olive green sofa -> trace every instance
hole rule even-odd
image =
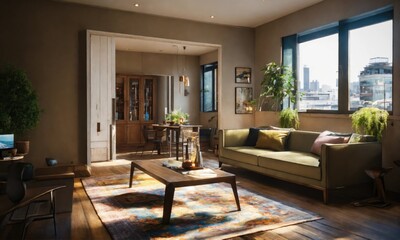
[[[323,201],[327,203],[329,190],[362,184],[371,182],[371,180],[366,174],[364,170],[381,166],[381,144],[377,142],[365,142],[333,144],[322,144],[320,156],[310,152],[311,147],[320,133],[308,131],[291,131],[287,138],[284,151],[275,151],[257,148],[252,146],[244,146],[246,140],[249,133],[249,129],[225,129],[219,131],[219,162],[221,167],[223,163],[254,171],[268,176],[318,189],[323,191]]]

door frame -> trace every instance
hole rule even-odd
[[[218,44],[213,44],[209,43],[188,41],[174,39],[160,38],[139,35],[118,33],[93,30],[86,30],[87,34],[87,47],[86,51],[87,57],[87,111],[87,164],[90,165],[92,161],[91,156],[91,127],[90,106],[91,78],[91,72],[90,65],[93,60],[91,57],[91,35],[95,35],[111,37],[116,37],[129,38],[152,41],[157,41],[169,43],[174,44],[183,44],[187,46],[193,45],[202,46],[211,46],[216,48],[218,52],[218,63],[222,70],[222,46]],[[110,126],[110,135],[109,139],[110,155],[110,160],[115,159],[116,146],[115,127],[115,114],[111,114],[110,118],[112,119]],[[218,80],[218,96],[221,96],[221,91],[222,87],[221,80]],[[109,99],[112,111],[115,112],[115,100]],[[222,71],[218,71],[218,79],[223,79],[222,78]],[[112,85],[114,89],[110,90],[115,93],[115,85],[116,84]],[[117,51],[115,44],[114,40],[114,50]],[[220,111],[218,111],[218,117],[220,117]],[[218,101],[219,106],[222,101]],[[114,77],[114,83],[115,81],[115,75]],[[220,106],[217,107],[220,109]]]

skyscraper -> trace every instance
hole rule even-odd
[[[309,67],[305,65],[303,68],[304,76],[303,83],[304,81],[304,91],[307,92],[310,90],[310,84],[309,80],[310,78],[309,71]]]
[[[365,66],[363,71],[360,72],[359,80],[360,84],[360,100],[363,102],[367,102],[378,107],[388,109],[386,110],[391,110],[392,102],[392,65],[388,62],[388,58],[382,57],[370,58],[369,65]]]

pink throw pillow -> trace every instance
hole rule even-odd
[[[342,137],[332,136],[326,135],[330,133],[327,131],[325,131],[320,134],[314,142],[311,148],[311,153],[313,153],[319,155],[321,154],[321,146],[326,143],[337,144],[342,143],[346,143],[346,139]]]

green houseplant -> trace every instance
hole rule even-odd
[[[292,72],[287,66],[279,65],[274,62],[270,62],[263,67],[262,70],[264,76],[261,85],[261,90],[259,102],[262,102],[264,98],[272,100],[271,105],[271,110],[279,111],[284,99],[288,98],[291,103],[295,103],[296,97],[294,83],[294,78]]]
[[[380,142],[382,139],[382,135],[387,126],[387,122],[389,114],[386,110],[379,109],[374,107],[365,107],[356,111],[350,115],[352,123],[352,126],[355,132],[361,134],[374,135]]]
[[[175,124],[181,124],[187,122],[188,118],[189,118],[189,114],[187,113],[182,112],[181,109],[178,109],[174,110],[170,113],[166,115],[166,121],[169,121],[174,123]]]
[[[291,128],[298,129],[300,124],[298,113],[297,109],[286,108],[281,111],[279,115],[279,119],[280,127],[285,128]]]
[[[32,129],[39,123],[40,111],[37,95],[32,86],[25,72],[22,70],[10,65],[8,65],[1,68],[0,71],[0,133],[12,133],[20,136]]]

